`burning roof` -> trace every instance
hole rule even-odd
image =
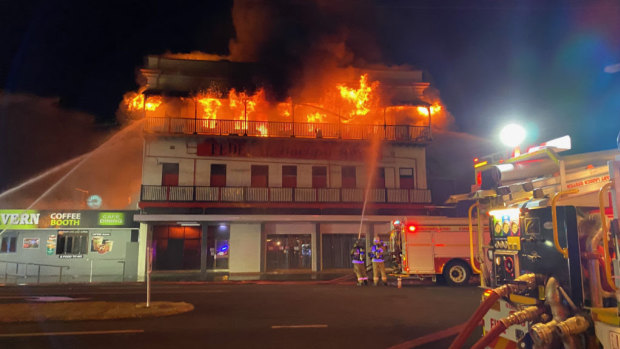
[[[424,93],[431,85],[424,80],[424,72],[406,67],[381,67],[359,68],[354,67],[330,69],[312,79],[305,79],[292,89],[284,99],[275,99],[261,65],[256,63],[234,62],[226,60],[210,60],[212,55],[192,53],[191,57],[169,54],[148,56],[140,78],[142,85],[140,91],[127,93],[120,108],[121,114],[130,119],[167,117],[212,120],[271,121],[346,124],[391,125],[402,124],[420,126],[439,123],[448,118],[438,99],[432,100]]]

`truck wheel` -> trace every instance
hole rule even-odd
[[[451,286],[462,286],[468,284],[469,280],[471,276],[471,272],[468,265],[462,261],[450,261],[444,269],[443,274],[445,281]]]

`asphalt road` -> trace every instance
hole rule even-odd
[[[388,348],[405,342],[428,337],[465,322],[479,303],[481,290],[474,286],[459,288],[421,284],[401,288],[389,287],[356,287],[351,284],[321,284],[301,282],[274,284],[160,284],[153,287],[152,300],[185,301],[195,305],[195,311],[170,317],[105,321],[59,322],[4,324],[0,327],[0,348],[104,348],[108,349],[135,348],[383,348]],[[48,287],[0,287],[0,302],[26,302],[37,296],[63,296],[93,300],[111,300],[144,301],[144,287],[137,285],[65,286]],[[414,347],[416,348],[447,348],[452,338],[439,335],[442,339]],[[470,337],[469,346],[482,335],[479,329]]]

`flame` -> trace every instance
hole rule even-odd
[[[163,100],[164,99],[160,96],[150,96],[146,99],[146,103],[145,108],[148,111],[155,111],[162,104]]]
[[[420,115],[429,117],[429,111],[427,107],[419,106],[417,107],[417,111]],[[435,114],[441,111],[441,105],[436,104],[430,106],[430,110],[432,114]]]
[[[146,98],[146,105],[145,102],[145,97],[143,93],[146,89],[146,87],[142,87],[136,92],[129,92],[124,95],[123,103],[125,107],[128,112],[143,112],[144,110],[149,111],[156,111],[163,102],[163,96],[150,96]]]
[[[266,124],[262,124],[257,127],[257,131],[259,132],[259,136],[263,137],[267,137],[268,135],[268,131],[266,126],[264,125]]]
[[[341,97],[348,103],[353,104],[354,108],[351,110],[345,113],[348,117],[349,120],[356,116],[364,116],[368,114],[370,110],[371,93],[378,85],[377,81],[371,85],[368,85],[368,74],[363,74],[360,78],[359,88],[355,89],[349,88],[343,85],[336,85]]]
[[[121,107],[128,117],[135,118],[147,117],[167,117],[205,120],[198,125],[203,128],[215,129],[219,125],[225,129],[262,136],[277,135],[284,131],[289,132],[294,126],[286,124],[273,124],[274,130],[268,129],[270,124],[259,121],[306,122],[310,132],[318,132],[321,123],[368,124],[406,124],[418,126],[428,126],[429,108],[432,115],[433,124],[446,123],[448,112],[443,107],[439,99],[435,99],[429,107],[413,105],[387,106],[381,103],[379,85],[377,81],[369,81],[368,74],[362,74],[354,86],[331,82],[321,85],[320,89],[295,97],[295,104],[290,97],[284,102],[273,103],[267,100],[265,91],[260,89],[253,93],[231,89],[225,92],[213,90],[202,91],[188,98],[165,97],[152,95],[147,97],[143,94],[146,87],[125,94]]]

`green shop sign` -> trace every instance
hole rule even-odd
[[[133,221],[133,215],[139,211],[106,211],[84,210],[0,210],[0,230],[8,229],[15,230],[73,228],[95,228],[99,227],[120,228],[139,228],[139,223]]]
[[[98,224],[102,226],[121,226],[125,224],[125,216],[123,212],[101,212],[100,211],[99,216]]]
[[[33,229],[38,227],[40,218],[40,214],[39,211],[33,210],[0,210],[0,229]]]

